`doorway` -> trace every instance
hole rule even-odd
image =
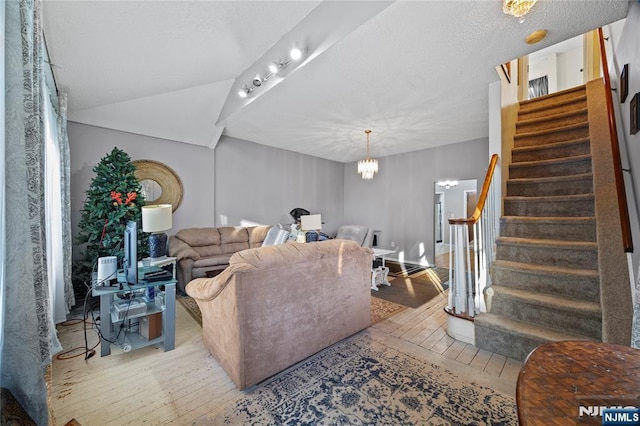
[[[434,262],[435,266],[449,268],[449,253],[451,249],[449,226],[448,219],[457,218],[465,218],[471,216],[475,209],[477,202],[477,179],[468,179],[470,180],[452,181],[438,181],[434,183]],[[470,226],[470,239],[473,239],[473,230]]]

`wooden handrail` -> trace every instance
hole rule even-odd
[[[493,154],[490,161],[489,167],[487,171],[481,192],[476,207],[472,216],[467,218],[456,218],[448,219],[449,224],[474,224],[478,222],[482,213],[489,191],[498,159],[498,154]]]
[[[611,137],[612,150],[614,158],[614,169],[616,188],[619,205],[619,210],[622,232],[623,247],[625,252],[633,252],[632,236],[626,195],[622,168],[621,163],[621,157],[614,112],[611,91],[611,85],[603,33],[602,27],[598,31],[602,66],[604,77],[606,96],[606,104],[608,112],[609,126]]]

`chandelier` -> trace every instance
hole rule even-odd
[[[366,158],[358,162],[358,173],[362,175],[362,178],[368,180],[373,178],[378,171],[378,160],[374,159],[369,156],[369,136],[372,130],[365,130],[367,141],[367,153]]]
[[[503,0],[503,12],[513,16],[519,18],[519,22],[524,22],[524,17],[530,10],[537,1],[538,0]]]

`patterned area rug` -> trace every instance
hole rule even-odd
[[[256,386],[218,412],[204,417],[194,424],[305,424],[356,425],[367,424],[394,425],[426,424],[445,425],[518,425],[514,399],[482,386],[471,383],[436,365],[410,356],[373,340],[364,331],[329,348],[302,362],[268,382]]]
[[[399,312],[407,308],[403,305],[380,299],[376,297],[371,297],[371,323],[374,324]],[[179,295],[177,297],[178,302],[182,305],[198,324],[202,325],[202,319],[200,311],[196,301],[192,297]]]

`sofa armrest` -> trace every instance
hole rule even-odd
[[[188,283],[185,288],[187,294],[197,300],[204,301],[209,301],[214,299],[231,283],[234,278],[235,271],[242,268],[230,266],[226,268],[223,272],[212,278],[196,278]]]
[[[195,261],[200,259],[200,255],[189,245],[175,236],[171,236],[169,244],[169,255],[172,257],[176,257],[178,262],[184,259],[191,259]]]

